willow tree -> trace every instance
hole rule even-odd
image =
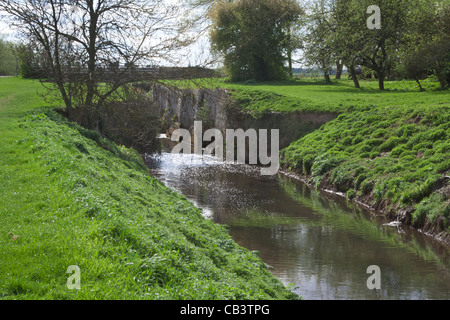
[[[178,18],[186,16],[182,6],[169,4],[162,0],[0,0],[0,8],[25,37],[36,43],[45,57],[45,78],[51,82],[63,101],[70,118],[91,129],[97,129],[101,120],[99,113],[100,107],[115,96],[121,87],[136,80],[136,74],[133,69],[137,66],[159,64],[170,59],[174,60],[179,49],[191,43],[188,23],[185,23]]]
[[[225,67],[233,80],[246,80],[250,79],[261,80],[271,80],[285,78],[287,74],[285,66],[293,46],[290,37],[290,28],[299,18],[303,12],[297,2],[293,0],[243,0],[235,1],[217,0],[213,5],[209,13],[212,23],[210,31],[210,37],[213,51],[223,56]]]

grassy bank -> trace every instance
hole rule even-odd
[[[338,112],[340,116],[295,142],[282,151],[282,167],[298,175],[318,188],[325,188],[344,193],[348,199],[355,199],[375,209],[382,210],[391,217],[433,233],[440,233],[449,241],[450,221],[450,91],[438,90],[439,84],[430,80],[423,81],[427,92],[419,92],[417,84],[411,81],[386,82],[386,91],[380,92],[375,81],[361,81],[362,90],[354,89],[351,81],[342,80],[327,84],[320,80],[291,81],[256,83],[228,83],[217,81],[215,85],[231,89],[231,94],[243,110],[257,116],[268,111],[286,112],[295,111]]]
[[[271,275],[262,261],[252,252],[238,246],[223,227],[203,218],[200,210],[179,194],[165,187],[150,175],[137,153],[101,138],[95,133],[68,122],[44,104],[37,93],[41,87],[38,82],[12,78],[0,78],[0,299],[286,299],[295,298],[282,284]],[[81,269],[81,290],[69,290],[65,284],[68,278],[67,267],[75,265]]]
[[[418,228],[424,227],[427,219],[432,223],[439,221],[443,228],[449,230],[450,224],[449,180],[450,158],[450,107],[425,107],[382,107],[360,111],[345,113],[316,131],[295,142],[283,151],[283,160],[284,166],[295,172],[309,177],[315,186],[331,189],[345,193],[349,199],[357,198],[372,207],[394,213],[405,210],[412,214],[412,224]]]

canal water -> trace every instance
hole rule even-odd
[[[204,157],[196,155],[172,154],[166,149],[159,158],[148,163],[153,175],[167,186],[182,193],[197,206],[201,208],[206,219],[229,226],[230,234],[237,243],[250,250],[256,250],[263,261],[272,267],[271,272],[305,300],[328,299],[450,299],[450,247],[416,231],[387,225],[383,219],[357,206],[347,203],[344,199],[313,190],[298,180],[280,174],[273,176],[262,176],[258,167],[246,165],[220,162],[213,157]],[[367,283],[369,276],[371,284],[375,275],[367,272],[368,266],[378,266],[380,271],[380,289],[369,289]]]

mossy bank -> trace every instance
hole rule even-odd
[[[48,106],[44,106],[36,92],[40,87],[39,82],[4,77],[0,81],[0,220],[0,299],[294,299],[298,298],[273,277],[263,262],[256,254],[237,245],[228,233],[226,227],[214,223],[204,218],[201,211],[180,194],[164,186],[149,174],[139,155],[134,151],[117,145],[64,119]],[[80,290],[67,288],[68,266],[78,266],[82,272]]]

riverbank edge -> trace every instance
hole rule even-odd
[[[278,172],[289,178],[292,178],[302,182],[312,189],[314,189],[343,198],[352,203],[370,211],[372,214],[384,217],[391,223],[415,230],[443,243],[450,246],[450,233],[443,231],[437,231],[437,222],[432,223],[427,219],[423,228],[415,228],[412,224],[412,213],[415,209],[411,207],[398,211],[384,207],[379,205],[375,205],[370,201],[368,197],[360,197],[356,195],[354,198],[350,199],[342,192],[337,191],[330,183],[325,187],[319,186],[317,189],[312,180],[312,176],[299,174],[288,169],[282,168]]]

